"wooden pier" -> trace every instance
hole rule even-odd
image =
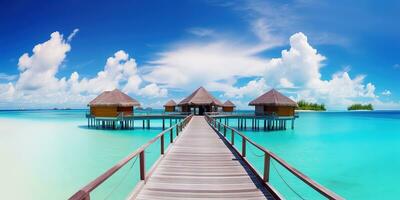
[[[134,194],[130,199],[180,199],[197,198],[212,199],[210,198],[239,199],[274,199],[270,193],[256,177],[244,164],[244,162],[239,155],[235,155],[234,151],[229,149],[224,142],[207,123],[203,116],[195,116],[169,153],[159,164],[156,171],[149,178],[143,188],[139,191],[137,195]]]
[[[163,130],[167,127],[170,127],[178,123],[188,115],[188,113],[182,113],[178,114],[159,114],[137,115],[130,115],[126,116],[122,115],[119,115],[115,117],[96,117],[89,114],[86,114],[88,128],[101,129],[136,129],[134,128],[151,129],[151,120],[161,120],[162,124],[161,127]]]
[[[140,180],[127,199],[210,199],[283,199],[282,195],[270,185],[270,163],[274,161],[327,199],[338,200],[344,199],[303,174],[270,151],[260,146],[238,131],[220,122],[209,116],[194,116],[190,115],[173,126],[163,131],[153,139],[128,156],[77,192],[69,200],[90,200],[90,193],[134,158],[138,157]],[[264,169],[260,175],[246,158],[248,144],[252,145],[264,153]],[[160,157],[147,173],[145,163],[145,153],[147,148],[160,139]],[[169,136],[171,144],[165,151],[165,139]],[[241,151],[234,145],[241,144]],[[238,136],[242,140],[235,141]]]
[[[294,129],[295,119],[298,118],[298,115],[290,116],[263,115],[245,114],[235,114],[213,113],[209,113],[209,116],[213,118],[226,125],[227,125],[231,122],[235,122],[236,128],[239,130],[244,130],[249,129],[254,131],[258,131],[260,130],[265,131],[286,130],[290,124],[290,129]]]

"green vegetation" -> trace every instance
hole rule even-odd
[[[348,107],[349,112],[351,110],[374,110],[373,106],[371,105],[373,104],[364,104],[366,105],[360,104],[354,104]]]
[[[296,109],[299,110],[308,110],[321,111],[325,111],[326,109],[324,104],[310,103],[303,100],[299,100],[301,101],[298,101],[298,106],[300,106]]]

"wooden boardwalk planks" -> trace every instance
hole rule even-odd
[[[139,192],[136,199],[219,199],[273,199],[269,193],[252,173],[243,163],[240,157],[234,154],[222,140],[207,123],[203,116],[194,116],[172,148],[159,164],[154,172],[149,178],[144,186]]]

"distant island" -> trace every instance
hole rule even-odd
[[[364,104],[366,105],[360,104],[354,104],[350,106],[346,109],[349,111],[356,110],[369,110],[371,111],[375,109],[373,107],[372,104]]]
[[[305,100],[301,100],[297,102],[298,106],[297,110],[305,110],[322,111],[326,111],[325,105],[323,104],[314,103],[306,102]]]

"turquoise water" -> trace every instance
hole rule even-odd
[[[86,129],[85,110],[49,111],[0,111],[0,156],[2,163],[0,167],[0,193],[4,199],[65,199],[92,180],[161,131],[161,122],[152,125],[153,129],[147,130],[141,129],[118,131]],[[243,131],[253,140],[271,150],[308,176],[347,199],[396,199],[400,194],[397,181],[400,177],[400,116],[400,112],[328,112],[326,113],[300,113],[300,118],[296,120],[295,130],[267,132]],[[123,199],[138,180],[138,162],[133,164],[134,159],[116,175],[92,193],[94,199]],[[280,176],[301,196],[306,199],[317,199],[321,197],[274,162],[275,168],[271,168],[271,183],[288,199],[300,199],[282,180]],[[263,160],[260,152],[248,145],[248,157],[260,172],[262,172]],[[146,153],[146,165],[148,169],[159,154],[159,143],[155,143]],[[236,138],[236,144],[240,144],[240,139]],[[236,125],[231,120],[231,126]]]
[[[400,180],[400,112],[388,111],[377,111],[373,112],[350,112],[300,113],[300,118],[296,120],[294,130],[267,132],[260,131],[254,132],[250,130],[241,131],[259,144],[271,150],[290,164],[305,174],[343,197],[347,199],[397,199],[400,194],[398,180]],[[271,182],[287,199],[302,199],[298,196],[307,199],[323,199],[319,194],[312,190],[284,169],[275,162],[271,170]],[[263,173],[263,158],[261,152],[249,146],[248,156],[259,172]],[[235,143],[240,148],[240,137]],[[235,121],[230,121],[231,126],[236,126]],[[290,190],[287,184],[292,188]]]
[[[0,156],[1,160],[0,171],[0,193],[3,199],[66,199],[88,183],[111,167],[117,162],[161,132],[161,123],[152,123],[152,127],[157,127],[149,130],[144,129],[128,130],[95,130],[86,128],[85,110],[52,111],[38,110],[40,111],[0,111]],[[108,181],[92,193],[93,199],[124,199],[139,179],[138,174],[138,161],[133,165],[133,160]],[[160,153],[159,141],[146,150],[146,168],[150,167]],[[141,127],[141,123],[137,122],[137,126]]]

